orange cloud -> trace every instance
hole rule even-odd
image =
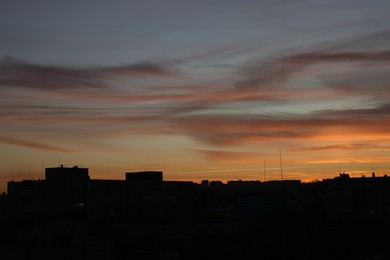
[[[23,140],[19,139],[9,138],[5,138],[1,137],[0,139],[0,143],[14,145],[26,147],[41,150],[43,150],[55,152],[71,152],[75,151],[75,150],[62,147],[53,146],[49,145],[45,145],[45,144],[28,141]]]
[[[388,145],[379,145],[371,143],[354,143],[350,144],[341,144],[322,146],[307,147],[291,149],[289,150],[298,152],[309,151],[307,152],[313,151],[317,151],[338,150],[373,150],[371,149],[378,150],[390,150],[390,146]]]
[[[244,152],[235,151],[219,150],[199,149],[195,149],[195,151],[204,155],[207,157],[208,161],[223,161],[239,163],[249,163],[258,162],[261,160],[263,160],[264,154],[260,153]]]

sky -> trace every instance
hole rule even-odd
[[[61,165],[87,167],[92,179],[124,179],[125,171],[162,170],[166,180],[261,180],[298,179],[310,181],[336,177],[342,171],[356,177],[370,175],[373,170],[380,176],[390,172],[390,1],[382,0],[239,0],[215,0],[201,1],[176,0],[110,1],[104,0],[54,1],[1,0],[0,16],[0,192],[6,189],[6,181],[43,178],[43,168]]]

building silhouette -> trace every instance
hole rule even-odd
[[[390,230],[390,177],[377,177],[374,173],[368,178],[353,178],[344,173],[335,178],[311,183],[303,183],[298,180],[268,181],[232,181],[224,182],[203,180],[200,184],[187,181],[164,181],[162,171],[126,172],[124,180],[101,180],[91,179],[87,168],[61,166],[45,169],[45,180],[12,181],[8,183],[8,194],[3,194],[0,199],[0,251],[3,259],[198,259],[371,259],[388,259],[390,252],[388,240],[384,239]]]

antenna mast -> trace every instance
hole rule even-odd
[[[279,148],[280,160],[280,165],[281,179],[283,182],[283,175],[282,164],[281,149],[282,148]]]
[[[264,183],[266,180],[266,172],[265,159],[264,160]]]
[[[339,163],[338,167],[339,165],[339,174],[341,174],[340,165]]]
[[[44,164],[42,159],[41,161],[41,175],[42,181],[44,178]]]

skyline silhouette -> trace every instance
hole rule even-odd
[[[311,183],[303,183],[299,180],[259,181],[230,181],[226,183],[204,180],[200,184],[182,181],[166,181],[162,171],[126,172],[124,180],[99,180],[90,178],[88,168],[62,166],[45,168],[45,179],[39,180],[9,181],[9,193],[0,196],[0,227],[2,231],[0,238],[1,257],[5,260],[34,259],[87,259],[101,260],[150,259],[305,259],[388,259],[390,252],[387,239],[383,239],[390,230],[390,178],[386,176],[378,177],[374,172],[369,176],[354,178],[345,173],[340,173],[337,177]]]
[[[205,180],[212,181],[216,181],[224,183],[228,183],[230,181],[258,181],[262,182],[271,181],[296,180],[306,183],[318,182],[322,180],[336,177],[343,173],[347,173],[352,177],[362,177],[369,176],[376,170],[373,168],[369,170],[355,172],[341,171],[340,164],[338,171],[328,175],[321,179],[315,178],[308,180],[302,180],[298,178],[294,178],[295,174],[289,175],[289,170],[299,168],[301,167],[283,167],[281,164],[281,158],[280,156],[279,167],[266,167],[265,161],[262,169],[249,169],[227,170],[215,170],[196,172],[190,172],[193,174],[200,174],[204,173],[209,174],[216,173],[220,174],[226,173],[249,172],[253,178],[231,179],[227,178],[222,175],[221,178],[198,178],[197,180],[185,179],[164,178],[167,180],[174,181],[190,181],[198,184]],[[25,174],[18,178],[14,179],[12,177],[12,181],[33,180],[45,180],[43,167],[40,173],[38,173],[25,170]],[[0,181],[0,192],[6,192],[6,185],[10,180],[11,179]],[[387,176],[390,172],[390,171],[384,171],[376,172],[377,177]],[[68,167],[68,164],[58,164],[57,167]],[[118,177],[111,180],[122,180]],[[102,180],[111,178],[97,178]],[[283,179],[283,170],[286,176]],[[144,168],[143,171],[151,171]],[[119,174],[114,175],[119,177]],[[94,176],[93,172],[91,176]],[[166,172],[164,176],[167,176]],[[207,177],[205,176],[201,175],[203,177]]]

